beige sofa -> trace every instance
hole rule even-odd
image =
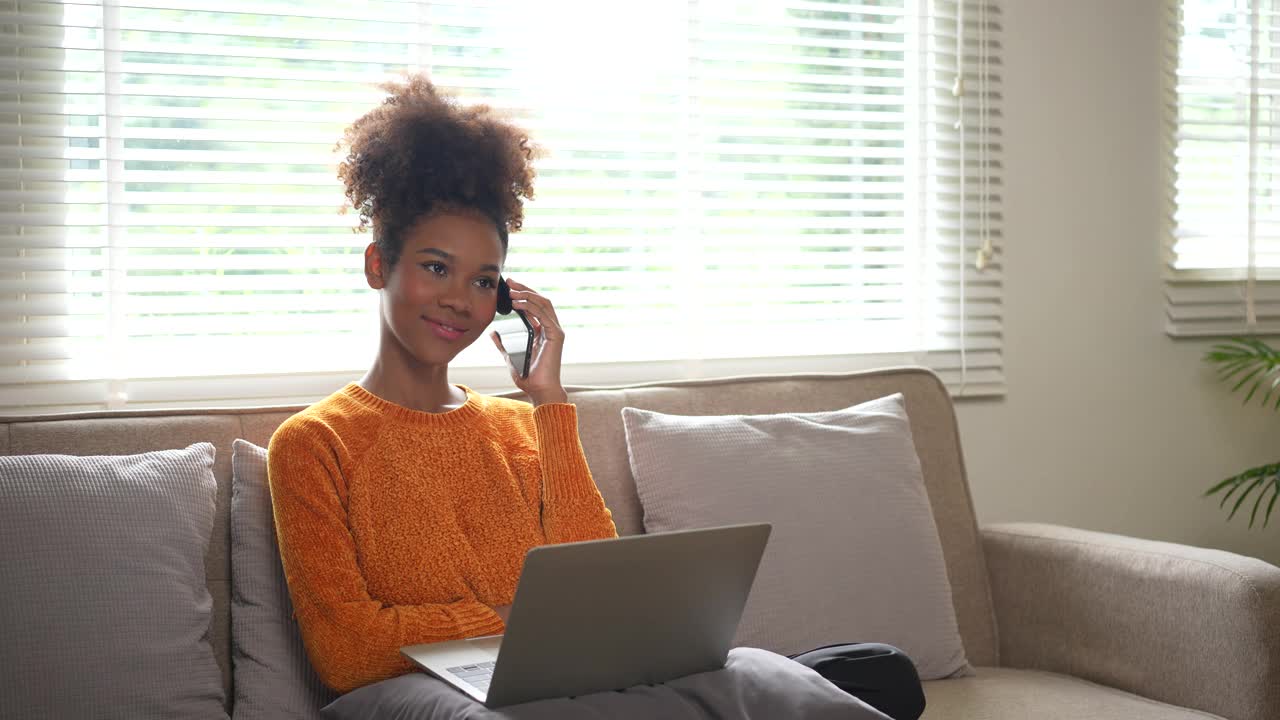
[[[1227,553],[1040,524],[976,525],[951,399],[936,377],[925,369],[901,368],[841,375],[777,376],[669,383],[610,389],[572,388],[571,399],[579,408],[581,437],[593,474],[623,534],[643,532],[641,512],[629,468],[620,413],[624,405],[677,414],[761,413],[834,409],[902,391],[944,549],[959,625],[975,677],[927,682],[928,720],[1182,719],[1220,717],[1232,720],[1280,719],[1280,569],[1261,561]],[[241,438],[265,447],[274,429],[299,407],[106,412],[0,419],[0,454],[127,454],[209,441],[217,448],[218,512],[206,569],[214,601],[213,645],[231,698],[228,517],[233,439]]]

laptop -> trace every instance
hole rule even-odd
[[[574,696],[661,682],[696,673],[723,668],[771,529],[768,523],[713,527],[535,547],[527,553],[504,635],[404,646],[400,651],[418,666],[492,708],[541,699]]]

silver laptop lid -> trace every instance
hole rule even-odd
[[[527,554],[485,705],[495,707],[544,698],[573,696],[658,682],[723,667],[772,527],[768,524],[749,524],[536,547]]]

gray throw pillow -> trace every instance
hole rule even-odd
[[[877,642],[897,646],[914,661],[922,681],[970,673],[958,628],[944,558],[901,393],[838,411],[768,415],[678,416],[631,408],[622,410],[631,469],[643,510],[646,533],[749,522],[771,522],[774,527],[741,622],[736,643],[790,655],[834,643]]]
[[[212,599],[206,586],[204,558],[213,528],[216,485],[212,470],[215,450],[210,443],[128,456],[17,455],[0,457],[0,594],[0,718],[226,718],[220,671],[209,641]]]
[[[890,720],[888,716],[834,686],[810,668],[775,654],[755,648],[736,648],[730,651],[725,669],[691,675],[662,683],[577,697],[535,701],[492,710],[435,677],[422,673],[412,673],[362,687],[346,694],[324,709],[322,716],[328,720],[364,720],[368,718],[395,718],[399,720],[672,720],[775,720],[797,718],[808,720]]]
[[[233,442],[233,480],[230,521],[233,588],[231,607],[235,702],[233,714],[236,720],[269,720],[279,718],[317,718],[321,709],[338,695],[323,684],[309,662],[296,622],[279,555],[267,476],[267,450],[239,438]]]

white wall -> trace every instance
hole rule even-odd
[[[1004,0],[1005,256],[1005,355],[1008,395],[996,401],[961,400],[957,407],[970,481],[980,522],[1041,521],[1232,550],[1280,564],[1280,505],[1269,529],[1248,531],[1239,516],[1228,525],[1216,502],[1199,497],[1210,483],[1255,465],[1280,459],[1280,413],[1249,406],[1216,382],[1200,358],[1210,341],[1174,339],[1164,334],[1160,250],[1165,191],[1161,152],[1163,0]]]

